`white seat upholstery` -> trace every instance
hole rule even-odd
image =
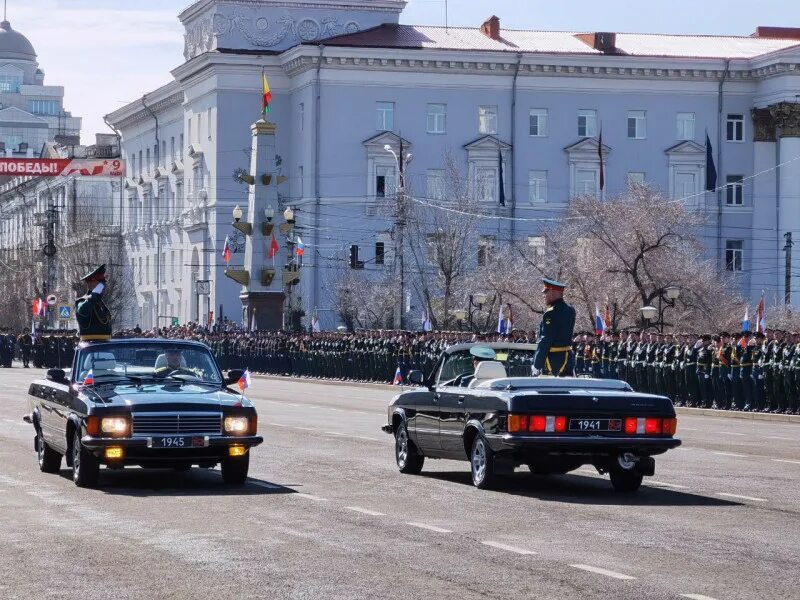
[[[471,388],[475,387],[482,382],[500,378],[504,378],[507,376],[506,371],[502,363],[498,361],[483,361],[478,364],[475,373],[474,378],[470,383],[468,387]]]
[[[162,353],[156,358],[154,369],[156,370],[167,367],[167,362],[166,355]],[[181,355],[181,362],[180,366],[185,367],[187,366],[185,357]]]
[[[102,352],[90,356],[88,362],[85,366],[87,371],[91,369],[95,378],[99,375],[105,375],[113,373],[116,367],[115,354],[108,352]]]

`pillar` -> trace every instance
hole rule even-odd
[[[767,301],[771,302],[783,284],[782,270],[784,265],[781,253],[777,250],[783,246],[778,236],[779,220],[777,197],[777,173],[774,169],[776,165],[777,151],[775,121],[767,107],[752,110],[754,142],[754,157],[753,172],[763,174],[751,180],[753,209],[752,218],[753,231],[749,243],[749,264],[753,267],[750,271],[750,287],[748,295],[752,303],[758,302],[763,289],[766,295]]]

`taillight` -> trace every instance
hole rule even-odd
[[[662,433],[665,435],[673,435],[676,433],[677,425],[677,418],[670,418],[668,419],[663,419],[662,426]]]
[[[634,418],[626,418],[624,422],[624,430],[626,434],[636,434],[637,432],[638,419]]]
[[[523,432],[528,431],[528,416],[526,415],[508,414],[508,432],[512,433]]]
[[[567,428],[567,421],[566,417],[562,416],[556,416],[555,419],[555,432],[565,432]]]
[[[635,435],[659,435],[664,434],[671,435],[674,433],[675,419],[645,418],[626,418],[624,421],[624,430],[626,434]]]
[[[530,418],[530,425],[529,430],[533,432],[542,432],[546,431],[547,420],[548,419],[544,416],[537,415]]]
[[[645,421],[645,435],[657,435],[661,434],[661,419],[655,418],[646,418]]]

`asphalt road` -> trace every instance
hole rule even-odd
[[[22,422],[28,385],[36,370],[0,369],[0,598],[370,598],[470,598],[739,599],[798,598],[800,559],[800,425],[683,415],[677,429],[685,445],[657,459],[656,472],[634,497],[615,495],[607,478],[587,469],[564,476],[532,476],[521,469],[497,491],[478,491],[471,486],[467,462],[428,461],[421,476],[402,476],[394,467],[392,439],[380,431],[391,392],[371,388],[255,378],[250,391],[260,413],[260,432],[267,440],[252,452],[249,484],[237,490],[223,486],[218,470],[182,474],[136,469],[102,473],[99,490],[76,489],[64,464],[60,476],[40,474],[36,465],[31,426]]]

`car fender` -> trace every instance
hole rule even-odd
[[[478,419],[472,418],[467,421],[462,436],[465,452],[468,458],[471,452],[473,442],[476,435],[485,435],[485,430],[482,422]]]
[[[395,407],[392,411],[390,424],[392,425],[392,432],[396,431],[395,430],[395,424],[399,418],[400,422],[407,425],[407,417],[405,409],[400,407]]]
[[[68,417],[65,435],[65,447],[67,451],[67,456],[69,457],[71,453],[73,440],[75,431],[78,431],[82,433],[82,421],[74,412]]]
[[[40,407],[37,405],[33,410],[29,417],[30,418],[30,422],[36,430],[40,427],[41,419],[40,411]]]

